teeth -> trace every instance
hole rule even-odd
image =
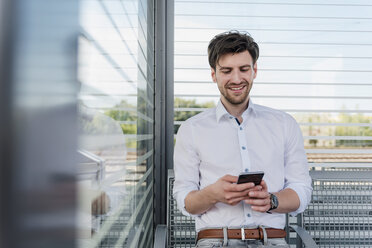
[[[233,90],[239,90],[243,88],[244,87],[241,87],[237,88],[230,88]]]

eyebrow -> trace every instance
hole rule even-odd
[[[233,68],[231,67],[226,67],[222,66],[218,69],[221,70],[230,70]],[[251,67],[251,65],[247,64],[245,65],[243,65],[239,67],[240,69],[246,67],[252,68]]]

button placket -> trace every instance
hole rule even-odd
[[[247,172],[249,172],[251,168],[249,153],[247,147],[247,141],[245,133],[243,126],[239,126],[238,129],[239,145],[241,149],[240,150],[242,161],[242,171]],[[254,222],[252,218],[252,213],[251,206],[247,204],[243,204],[244,211],[244,215],[245,221],[247,225],[250,225]]]
[[[248,170],[249,172],[251,167],[250,162],[249,153],[247,148],[246,137],[244,130],[245,129],[241,126],[239,126],[238,131],[238,135],[240,151],[242,162],[242,171],[248,172]]]
[[[254,222],[252,218],[253,217],[251,207],[250,205],[244,203],[244,215],[246,222],[247,225],[251,225]]]

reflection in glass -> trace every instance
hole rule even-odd
[[[79,119],[80,143],[78,152],[79,164],[79,230],[78,247],[150,247],[152,243],[152,214],[153,122],[153,64],[153,7],[144,0],[116,1],[82,0],[81,5],[81,23],[82,31],[79,43]]]

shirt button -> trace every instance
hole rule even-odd
[[[233,117],[231,116],[228,118],[233,119]]]
[[[241,149],[246,150],[246,147],[244,146],[241,147],[243,148]]]
[[[245,170],[245,172],[248,172],[249,171],[247,167]]]
[[[247,217],[251,217],[250,212],[249,214],[248,212]]]
[[[240,130],[243,130],[242,126],[241,128],[240,126]]]

